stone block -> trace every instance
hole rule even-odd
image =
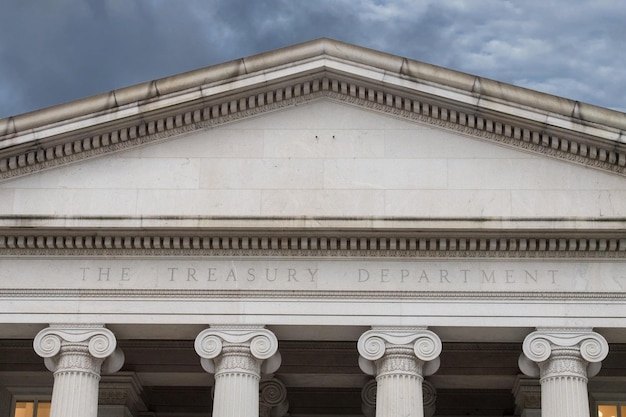
[[[261,211],[262,216],[282,215],[331,216],[380,216],[384,214],[384,191],[356,190],[266,190],[262,192]]]
[[[137,212],[148,215],[219,216],[255,216],[260,214],[260,191],[254,190],[139,190],[137,200]]]
[[[280,159],[214,159],[205,161],[200,171],[200,187],[208,189],[229,189],[233,190],[242,189],[318,189],[322,187],[323,175],[323,161],[312,159]]]

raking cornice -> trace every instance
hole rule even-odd
[[[204,129],[314,100],[325,99],[346,103],[419,123],[431,124],[480,138],[619,174],[626,175],[626,114],[501,83],[327,39],[321,39],[286,48],[131,87],[22,115],[0,120],[0,179],[6,179],[198,130]]]

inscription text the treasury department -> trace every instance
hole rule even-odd
[[[232,266],[212,266],[202,267],[162,266],[157,269],[157,275],[167,282],[183,283],[240,282],[313,283],[321,280],[328,281],[339,279],[343,276],[350,282],[355,284],[382,285],[386,283],[413,285],[438,284],[498,284],[555,285],[559,276],[559,269],[526,269],[480,268],[465,269],[449,268],[349,268],[336,270],[332,268],[328,270],[318,267],[301,268],[281,267],[236,267]],[[141,274],[130,267],[102,267],[79,268],[82,281],[101,282],[120,281],[131,282]]]

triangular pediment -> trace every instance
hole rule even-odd
[[[33,216],[72,218],[107,216],[126,218],[164,217],[309,218],[464,219],[463,227],[472,227],[474,219],[542,219],[624,219],[626,166],[625,114],[326,39],[322,39],[142,84],[39,111],[0,120],[0,213],[12,219]]]
[[[626,178],[598,170],[439,126],[339,100],[323,97],[212,127],[199,129],[71,164],[5,181],[0,184],[2,214],[36,216],[123,216],[128,217],[193,216],[290,217],[477,218],[616,218],[626,211]]]
[[[261,114],[323,98],[341,101],[413,121],[435,125],[492,141],[626,176],[625,114],[533,91],[328,39],[310,42],[118,90],[74,102],[0,120],[0,180],[11,178],[202,129],[214,127]]]

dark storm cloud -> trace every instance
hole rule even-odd
[[[618,0],[572,1],[527,0],[518,2],[495,0],[457,1],[307,0],[223,0],[219,1],[73,0],[7,0],[0,18],[0,112],[2,117],[217,63],[324,36],[495,79],[613,108],[625,109],[626,76],[625,31],[622,23],[626,17],[626,4]]]

